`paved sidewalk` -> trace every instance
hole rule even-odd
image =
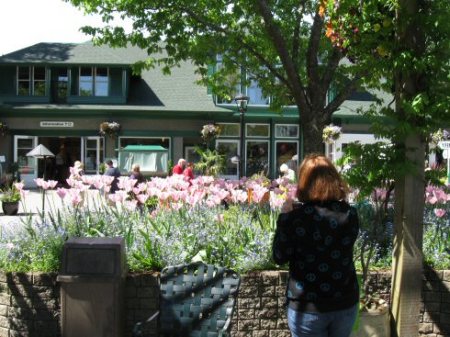
[[[26,196],[19,204],[19,213],[15,216],[10,216],[4,215],[2,210],[0,206],[0,226],[6,224],[20,223],[20,219],[25,217],[32,216],[37,218],[42,211],[43,202],[43,198],[42,191],[38,190],[29,190]],[[69,205],[70,201],[66,200],[63,201],[56,193],[56,190],[47,190],[45,194],[45,202],[44,206],[46,212],[60,208],[62,208],[64,204]],[[98,196],[99,190],[87,190],[87,198],[90,200]]]

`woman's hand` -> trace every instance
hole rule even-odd
[[[281,208],[281,213],[287,213],[293,210],[293,200],[288,198],[283,204]]]

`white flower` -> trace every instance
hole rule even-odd
[[[341,132],[341,127],[330,124],[323,129],[323,141],[326,143],[330,144],[339,139]]]

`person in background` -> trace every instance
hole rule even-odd
[[[130,177],[131,179],[135,179],[137,180],[137,184],[145,182],[145,178],[141,172],[140,169],[140,165],[135,163],[135,164],[132,165],[132,171]]]
[[[194,179],[193,166],[193,164],[192,163],[188,163],[187,162],[186,167],[183,171],[183,174],[186,180],[189,181],[193,179]]]
[[[177,165],[174,166],[172,172],[174,174],[183,174],[183,172],[186,166],[186,160],[184,158],[180,158],[178,161]]]
[[[113,161],[110,159],[106,161],[107,168],[104,174],[106,176],[110,176],[114,177],[114,179],[111,184],[110,191],[110,193],[115,193],[118,189],[118,179],[121,175],[119,169],[115,167],[114,166]]]
[[[280,171],[283,176],[289,180],[289,182],[294,183],[296,182],[296,175],[295,171],[290,168],[289,167],[287,164],[282,164],[280,167]]]
[[[78,160],[74,162],[74,166],[73,167],[75,171],[74,173],[79,176],[85,175],[84,174],[84,164],[80,161]]]
[[[273,245],[273,259],[278,265],[289,263],[289,278],[286,291],[288,324],[293,337],[308,336],[333,337],[348,337],[355,321],[359,305],[359,291],[353,259],[353,247],[359,230],[358,212],[346,202],[348,188],[331,161],[326,156],[313,154],[306,157],[300,165],[297,197],[300,202],[299,207],[293,209],[291,200],[286,202],[278,219]]]

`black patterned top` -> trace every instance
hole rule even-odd
[[[289,280],[286,292],[289,307],[299,311],[320,312],[326,312],[346,309],[356,304],[359,298],[359,291],[353,259],[353,246],[359,231],[359,225],[357,211],[347,203],[342,201],[330,201],[326,202],[309,202],[302,204],[297,209],[279,216],[273,246],[273,259],[278,264],[289,263]]]

